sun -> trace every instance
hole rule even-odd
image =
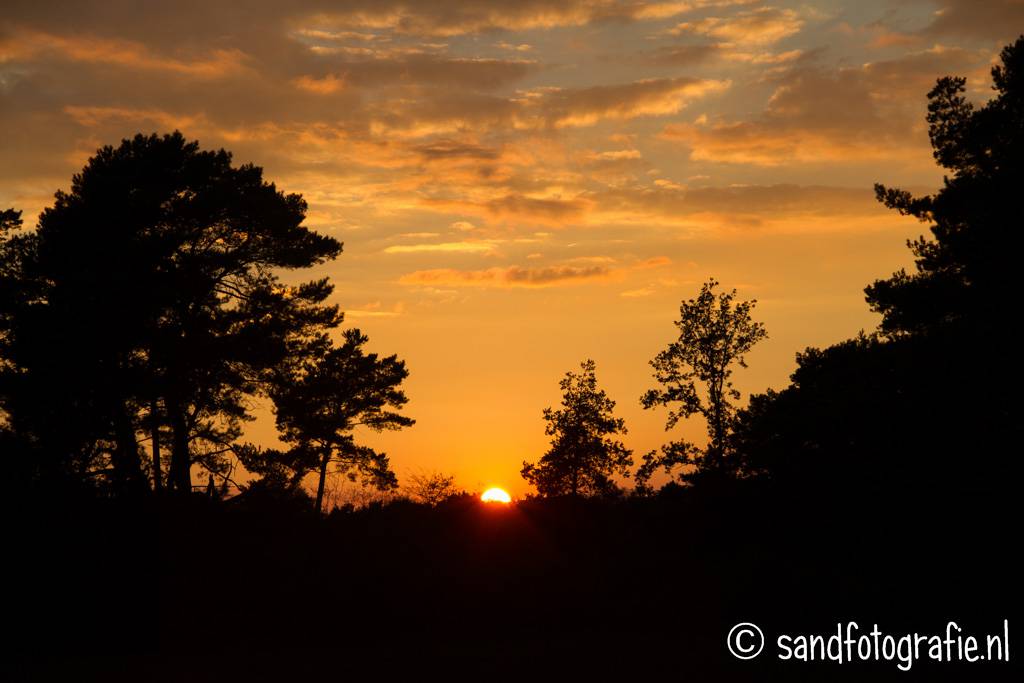
[[[511,497],[505,490],[495,487],[487,490],[481,495],[481,501],[491,503],[501,503],[506,504],[511,503]]]

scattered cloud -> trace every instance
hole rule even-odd
[[[483,270],[460,270],[448,268],[416,271],[402,276],[399,280],[400,284],[421,286],[444,287],[537,288],[623,280],[630,272],[652,269],[669,265],[673,262],[668,257],[654,257],[635,261],[628,265],[616,266],[618,259],[610,256],[586,256],[573,259],[566,263],[556,265],[537,267],[512,266],[508,267],[495,267]],[[528,259],[540,258],[541,254],[529,254]]]
[[[673,78],[648,79],[625,84],[595,86],[586,88],[548,88],[525,92],[518,100],[524,118],[528,119],[535,115],[548,125],[555,128],[589,126],[606,119],[629,119],[645,116],[664,116],[677,113],[691,101],[729,88],[729,81],[677,77]]]
[[[693,160],[769,166],[797,163],[862,161],[917,158],[928,160],[923,100],[919,96],[931,87],[937,74],[971,72],[987,65],[989,58],[985,52],[938,46],[928,50],[912,53],[896,59],[833,69],[811,66],[796,67],[780,77],[761,115],[746,120],[710,119],[705,117],[693,123],[674,123],[665,127],[662,137],[686,144]]]
[[[497,159],[500,155],[499,150],[478,145],[444,138],[413,147],[413,151],[425,159],[430,160],[457,158],[468,158],[488,160]]]
[[[299,77],[293,81],[296,87],[302,90],[313,93],[326,95],[333,94],[344,88],[345,80],[333,74],[328,74],[322,78],[316,78],[311,76],[305,75]]]
[[[619,293],[621,297],[630,298],[639,298],[653,295],[657,290],[652,287],[645,287],[643,288],[628,290]]]
[[[603,280],[613,277],[614,271],[606,266],[594,265],[580,267],[574,266],[526,267],[514,266],[506,268],[492,268],[484,270],[470,270],[440,269],[416,271],[402,276],[398,282],[408,285],[425,285],[437,287],[515,287],[536,288]]]
[[[216,79],[238,74],[245,69],[249,60],[245,53],[237,49],[212,49],[207,52],[189,56],[174,56],[157,53],[140,42],[87,35],[62,35],[22,28],[0,37],[0,63],[54,58],[73,62],[104,65],[130,69],[163,72],[196,79]]]
[[[434,253],[472,253],[477,254],[494,252],[497,243],[493,241],[475,241],[471,242],[456,242],[434,243],[389,246],[382,251],[387,254]]]
[[[642,155],[639,150],[633,149],[625,149],[623,150],[612,150],[601,152],[596,152],[592,153],[591,158],[602,161],[615,161],[636,159],[640,159]]]
[[[313,19],[321,29],[333,26],[375,30],[386,29],[399,34],[451,36],[498,31],[522,31],[584,25],[600,21],[636,21],[665,19],[707,4],[700,2],[653,2],[602,0],[558,0],[554,2],[538,0],[500,0],[496,2],[465,2],[457,0],[438,0],[434,2],[414,4],[397,0],[382,0],[378,2],[356,2],[316,14]]]
[[[1020,35],[1024,22],[1024,3],[1019,0],[987,0],[983,3],[972,0],[937,0],[938,8],[931,23],[920,32],[923,36],[929,38],[949,38],[953,37],[1003,41],[1009,41]]]
[[[344,315],[347,320],[394,318],[401,316],[405,311],[405,306],[403,302],[398,302],[389,308],[384,308],[379,300],[362,305],[358,308],[344,310]]]
[[[496,47],[505,50],[520,52],[528,52],[532,50],[533,46],[525,43],[517,44],[513,44],[503,41],[496,44]]]
[[[780,9],[769,7],[763,7],[723,17],[712,16],[692,21],[679,23],[668,32],[673,35],[688,34],[703,35],[735,44],[750,45],[765,45],[775,43],[800,31],[805,23],[799,13],[790,9]]]
[[[637,55],[640,61],[659,66],[694,66],[706,63],[723,56],[728,52],[728,48],[716,43],[694,44],[665,46],[649,51],[645,51]]]

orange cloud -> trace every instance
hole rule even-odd
[[[13,34],[3,45],[0,62],[33,60],[46,55],[57,55],[76,62],[107,64],[129,69],[154,70],[163,71],[200,79],[222,78],[242,71],[248,61],[247,55],[237,49],[214,49],[204,58],[185,60],[156,54],[138,42],[89,36],[64,36],[36,31],[22,31]]]
[[[1024,27],[1024,3],[1019,0],[988,0],[984,3],[973,0],[940,0],[941,7],[934,13],[934,21],[921,32],[926,37],[949,36],[968,37],[1000,41],[1012,40],[1021,33],[1021,27]]]
[[[88,127],[96,127],[112,122],[130,122],[135,124],[148,123],[155,124],[159,127],[166,130],[187,129],[201,123],[205,123],[205,118],[201,115],[180,115],[153,108],[147,109],[137,109],[121,107],[79,106],[69,106],[64,107],[63,111],[71,117],[77,124]]]
[[[548,1],[526,0],[500,0],[493,2],[442,0],[414,5],[400,0],[382,0],[372,3],[355,3],[349,7],[338,7],[313,15],[308,22],[320,30],[343,29],[386,29],[400,34],[454,36],[499,30],[514,31],[585,25],[597,21],[632,21],[664,19],[709,4],[733,4],[729,2],[719,3],[674,1],[649,3],[636,0],[562,0]]]
[[[626,83],[578,88],[546,87],[522,91],[511,97],[502,97],[464,90],[460,91],[447,90],[431,91],[418,89],[408,94],[416,97],[416,106],[411,107],[409,100],[397,100],[393,106],[386,103],[375,108],[371,127],[375,134],[392,138],[419,138],[435,135],[452,136],[466,131],[485,132],[531,131],[542,132],[591,126],[605,120],[628,120],[640,117],[670,115],[678,112],[694,100],[728,88],[730,81],[679,77],[642,80]]]
[[[704,63],[721,56],[728,50],[720,44],[697,44],[695,45],[675,45],[662,47],[652,51],[642,53],[634,58],[647,63],[663,66],[692,66]]]
[[[687,33],[708,36],[738,44],[761,45],[775,43],[800,31],[805,23],[795,10],[764,7],[726,17],[707,17],[696,21],[680,23],[669,32],[676,35]]]
[[[609,256],[591,256],[572,259],[569,263],[543,267],[529,267],[513,266],[504,268],[496,267],[483,270],[434,269],[416,271],[402,276],[399,280],[400,284],[436,287],[478,287],[533,288],[569,285],[605,281],[618,281],[624,279],[630,272],[647,270],[667,266],[673,262],[667,257],[655,257],[637,261],[624,266],[614,267],[617,259]],[[541,257],[538,253],[526,258]]]
[[[443,138],[424,144],[412,146],[412,150],[427,160],[436,160],[458,158],[467,158],[485,160],[493,160],[499,158],[500,154],[498,150],[471,143],[464,142],[448,138]]]
[[[923,102],[914,95],[929,90],[937,75],[988,66],[985,52],[937,47],[895,59],[834,70],[806,67],[791,70],[778,79],[776,88],[763,112],[752,120],[738,121],[701,119],[691,124],[680,123],[667,125],[661,136],[686,144],[693,160],[771,166],[798,163],[928,158]]]
[[[343,89],[345,85],[345,79],[337,77],[333,74],[329,74],[322,78],[316,78],[306,75],[301,76],[293,81],[294,85],[298,88],[305,91],[317,94],[326,95],[332,94]]]
[[[334,64],[334,68],[344,70],[345,77],[351,84],[373,89],[390,83],[417,84],[440,84],[480,90],[492,90],[521,79],[539,69],[538,63],[532,60],[520,59],[510,59],[447,57],[430,54],[412,54],[404,56],[353,60],[348,60]]]
[[[474,201],[470,198],[434,199],[421,199],[422,205],[439,211],[472,215],[499,220],[523,220],[536,222],[557,227],[563,227],[580,219],[589,206],[588,200],[574,197],[566,199],[542,197],[533,197],[517,193],[509,193],[495,198]]]
[[[493,253],[497,243],[493,241],[474,241],[470,242],[453,242],[426,244],[398,245],[390,246],[384,249],[384,253],[391,254],[424,253]]]
[[[856,188],[786,184],[769,185],[745,185],[693,188],[680,191],[663,189],[639,190],[610,190],[592,199],[601,206],[617,202],[647,206],[664,213],[743,213],[788,216],[801,213],[812,213],[818,215],[861,214],[878,208],[870,187]]]
[[[636,81],[632,83],[571,89],[550,88],[528,92],[518,99],[523,114],[527,119],[534,115],[543,120],[547,125],[555,128],[589,126],[603,119],[630,119],[643,116],[661,116],[678,113],[689,101],[729,88],[729,81],[724,81],[679,77]]]
[[[346,320],[354,320],[372,318],[393,318],[401,316],[405,312],[405,307],[403,303],[399,302],[395,304],[389,309],[384,309],[380,301],[374,301],[355,309],[345,309],[344,313]]]
[[[462,286],[485,287],[546,287],[600,280],[607,280],[616,276],[616,272],[606,266],[593,265],[589,266],[555,266],[535,268],[525,268],[518,266],[467,271],[451,269],[440,269],[416,271],[402,276],[399,280],[400,284],[427,286],[444,286],[453,287]]]

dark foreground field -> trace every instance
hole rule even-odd
[[[434,509],[403,503],[316,519],[302,511],[271,505],[216,504],[202,498],[135,509],[101,505],[21,509],[6,565],[15,569],[8,591],[17,680],[350,680],[406,678],[491,678],[727,681],[732,680],[1011,680],[1021,673],[1016,663],[937,664],[918,660],[908,675],[889,662],[812,664],[777,660],[776,634],[834,633],[837,622],[855,621],[867,631],[876,621],[885,633],[943,633],[948,620],[956,620],[967,634],[1000,633],[1004,617],[1015,627],[1021,573],[1013,502],[979,495],[890,503],[867,495],[847,500],[774,491],[762,484],[716,491],[667,493],[653,499],[624,501],[528,501],[504,508],[461,498]],[[731,657],[724,642],[731,625],[745,620],[761,625],[769,641],[759,659],[743,662]]]

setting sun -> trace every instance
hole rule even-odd
[[[501,503],[506,504],[511,503],[511,496],[504,489],[494,487],[487,490],[481,495],[481,501],[491,503]]]

